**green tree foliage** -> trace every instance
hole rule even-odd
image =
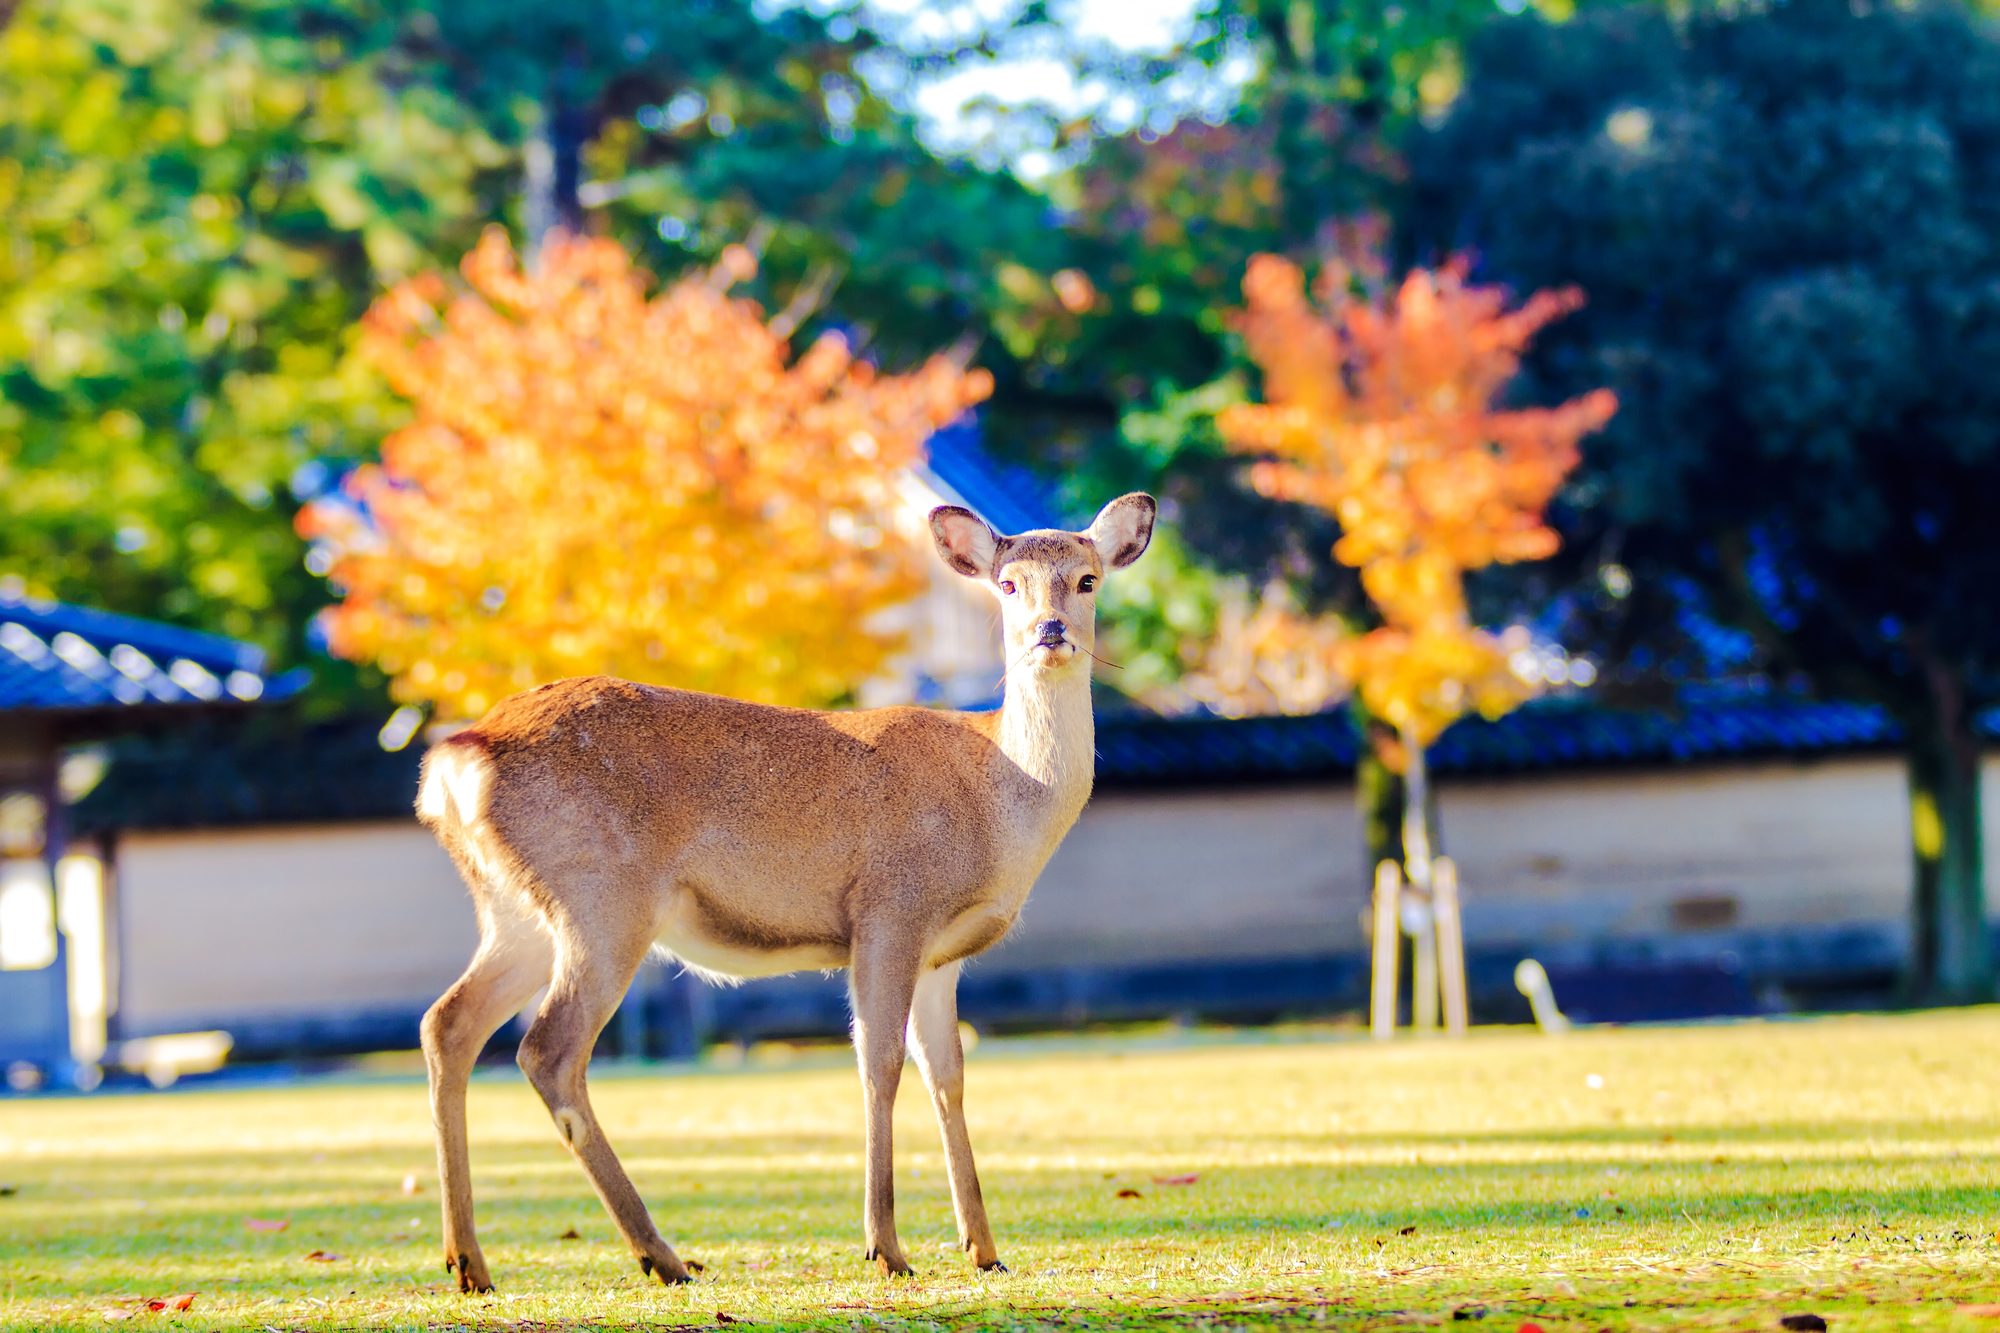
[[[978,329],[1013,299],[996,275],[1008,260],[1053,272],[1061,234],[1043,225],[1047,205],[1009,177],[940,162],[919,148],[904,122],[848,74],[853,50],[803,13],[762,23],[735,0],[524,5],[508,0],[253,1],[224,7],[199,0],[29,0],[0,34],[0,211],[11,239],[0,260],[0,563],[44,592],[254,638],[289,659],[326,594],[292,528],[293,479],[306,491],[373,450],[404,409],[348,350],[355,321],[384,283],[428,268],[451,272],[488,220],[523,221],[536,136],[562,120],[559,213],[637,246],[663,278],[746,238],[766,247],[754,295],[795,324],[836,320],[893,367]],[[347,670],[322,662],[322,700],[337,705]]]
[[[1186,120],[1170,130],[1104,138],[1057,194],[1071,207],[1079,259],[1103,294],[1096,316],[1034,369],[1052,396],[1099,406],[1042,433],[1063,465],[1099,486],[1149,485],[1179,503],[1194,554],[1222,568],[1292,580],[1316,607],[1344,597],[1358,606],[1352,582],[1329,558],[1333,534],[1325,520],[1302,507],[1264,501],[1237,483],[1240,468],[1203,422],[1186,416],[1187,393],[1227,396],[1231,372],[1245,370],[1227,334],[1226,313],[1242,303],[1240,284],[1251,255],[1278,252],[1312,264],[1338,259],[1362,282],[1383,278],[1374,257],[1386,234],[1379,208],[1397,191],[1404,166],[1394,146],[1401,127],[1446,105],[1458,89],[1460,40],[1493,12],[1491,0],[1423,0],[1409,5],[1351,6],[1324,0],[1236,0],[1218,7],[1212,29],[1191,53],[1217,69],[1233,58],[1254,60],[1258,74],[1244,87],[1241,107],[1228,119]],[[1184,418],[1186,428],[1169,441],[1161,438],[1161,418]]]
[[[1841,0],[1799,1],[1677,26],[1650,9],[1605,10],[1563,27],[1526,19],[1492,27],[1471,47],[1469,88],[1446,125],[1417,143],[1413,233],[1421,245],[1476,249],[1489,276],[1525,289],[1576,282],[1591,303],[1549,336],[1532,369],[1549,394],[1609,383],[1622,403],[1567,496],[1568,547],[1579,554],[1576,634],[1600,639],[1628,685],[1716,670],[1808,685],[1824,695],[1879,701],[1907,734],[1916,874],[1912,994],[1941,1001],[1986,996],[1991,975],[1983,908],[1977,710],[2000,699],[2000,526],[2000,120],[2000,36],[1954,5],[1852,6]]]
[[[45,592],[257,639],[283,658],[297,655],[302,623],[325,597],[291,528],[287,481],[303,465],[361,455],[400,411],[375,381],[343,358],[350,328],[381,277],[451,260],[470,243],[491,200],[486,179],[504,155],[443,96],[407,80],[391,55],[356,49],[362,30],[344,11],[272,3],[237,6],[228,23],[196,0],[30,0],[0,35],[0,413],[0,566]]]

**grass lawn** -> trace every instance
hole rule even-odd
[[[462,1298],[441,1265],[426,1099],[420,1079],[391,1078],[274,1088],[0,1101],[0,1254],[0,1329],[140,1326],[203,1329],[717,1326],[721,1319],[848,1329],[1116,1326],[1377,1328],[1464,1320],[1486,1329],[1752,1329],[1810,1311],[1836,1329],[2000,1328],[1962,1306],[2000,1300],[2000,1009],[1906,1016],[1577,1034],[1554,1040],[1517,1030],[1393,1046],[1311,1033],[983,1043],[968,1067],[968,1111],[1007,1275],[978,1275],[955,1249],[936,1132],[914,1071],[905,1081],[898,1120],[900,1229],[919,1276],[889,1281],[862,1260],[859,1215],[861,1119],[856,1076],[829,1056],[782,1067],[667,1074],[605,1070],[593,1085],[597,1109],[670,1242],[707,1267],[696,1285],[670,1291],[643,1281],[529,1088],[499,1071],[474,1083],[471,1119],[481,1235],[500,1290]],[[144,1299],[194,1292],[189,1311],[148,1312]],[[249,1229],[247,1218],[288,1222],[283,1231]]]

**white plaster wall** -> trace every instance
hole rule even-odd
[[[1825,761],[1444,781],[1440,794],[1443,846],[1460,865],[1468,943],[1486,945],[1658,934],[1673,930],[1672,903],[1685,898],[1735,898],[1740,928],[1905,919],[1909,888],[1909,822],[1902,766],[1890,756]],[[1104,794],[1094,799],[1041,878],[1019,927],[988,964],[1007,967],[1196,958],[1304,956],[1360,947],[1367,882],[1350,784],[1249,791]],[[1989,764],[1984,787],[1990,858],[2000,857],[2000,763]]]
[[[1444,846],[1461,863],[1468,942],[1487,945],[1657,934],[1672,929],[1671,904],[1681,897],[1736,897],[1741,927],[1904,919],[1908,892],[1908,815],[1901,766],[1892,757],[1663,771],[1445,782],[1441,792]],[[225,1013],[271,1015],[430,1003],[462,970],[476,941],[471,905],[449,860],[413,821],[124,836],[118,846],[126,1023],[149,1031]],[[1308,956],[1360,949],[1367,880],[1351,785],[1330,784],[1266,789],[1099,794],[1045,871],[1013,936],[979,964],[997,969]],[[1985,783],[1990,850],[2000,856],[2000,765],[1990,765]]]
[[[117,845],[117,880],[121,922],[121,1020],[132,1030],[163,1030],[228,1014],[276,1016],[394,1006],[428,1006],[459,976],[478,940],[470,900],[452,863],[428,832],[410,820],[263,829],[128,834]]]
[[[984,966],[1019,967],[1314,955],[1361,947],[1359,916],[1364,900],[1364,856],[1351,785],[1220,791],[1097,795],[1045,870],[1015,931]]]
[[[1671,905],[1679,898],[1734,898],[1739,928],[1900,919],[1907,905],[1910,875],[1908,810],[1902,770],[1893,760],[1871,758],[1692,770],[1448,783],[1440,789],[1444,844],[1460,866],[1468,942],[1492,943],[1656,934],[1673,928]]]

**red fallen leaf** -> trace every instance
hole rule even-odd
[[[1532,1322],[1525,1322],[1518,1327],[1517,1333],[1545,1333],[1540,1325]]]
[[[315,1249],[304,1257],[309,1261],[327,1263],[339,1262],[344,1260],[344,1256],[338,1253]]]
[[[158,1312],[168,1310],[185,1311],[190,1308],[195,1298],[194,1293],[184,1293],[146,1302],[149,1311]]]
[[[1123,1188],[1117,1191],[1116,1197],[1123,1199],[1128,1198],[1136,1199],[1145,1197],[1140,1192],[1135,1189],[1129,1188]]]
[[[1156,1185],[1169,1186],[1183,1186],[1195,1184],[1199,1179],[1199,1173],[1190,1173],[1190,1174],[1171,1176],[1153,1176],[1152,1180]]]
[[[279,1232],[285,1230],[289,1224],[288,1219],[263,1219],[246,1217],[243,1222],[248,1230],[262,1232]]]
[[[1978,1318],[2000,1318],[2000,1303],[1970,1303],[1956,1305],[1955,1312],[1959,1315]]]

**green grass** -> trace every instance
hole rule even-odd
[[[2000,1009],[1912,1016],[1579,1033],[1557,1041],[1516,1030],[1384,1046],[1327,1033],[984,1043],[969,1064],[968,1111],[1008,1275],[979,1276],[955,1250],[936,1134],[914,1073],[905,1081],[898,1120],[900,1229],[919,1276],[884,1280],[860,1256],[858,1080],[830,1057],[788,1067],[672,1074],[605,1071],[593,1087],[597,1108],[667,1237],[707,1271],[694,1286],[670,1291],[643,1282],[529,1088],[512,1076],[476,1082],[471,1117],[481,1233],[500,1290],[462,1298],[440,1264],[427,1108],[421,1082],[400,1078],[279,1088],[0,1102],[0,1232],[0,1329],[138,1326],[201,1329],[715,1326],[719,1310],[738,1320],[863,1330],[1124,1325],[1397,1327],[1486,1312],[1473,1329],[1773,1329],[1782,1314],[1815,1311],[1837,1329],[1994,1328],[1957,1306],[2000,1299]],[[197,1292],[187,1313],[147,1313],[141,1298]],[[248,1231],[245,1217],[290,1220],[282,1233]]]

